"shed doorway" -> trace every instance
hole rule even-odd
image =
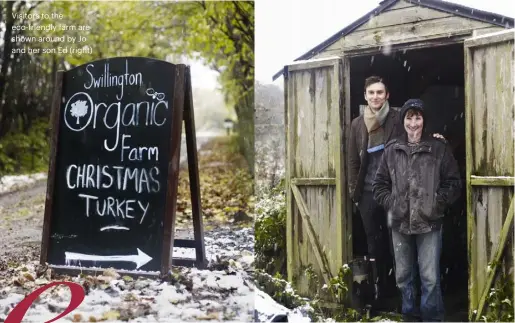
[[[360,115],[360,105],[366,104],[363,96],[365,79],[369,76],[376,75],[383,77],[390,91],[390,107],[401,107],[408,98],[421,98],[426,104],[427,125],[430,132],[442,134],[449,142],[459,165],[462,181],[462,192],[460,197],[447,212],[444,218],[441,266],[441,281],[446,311],[446,321],[467,321],[468,301],[467,221],[466,212],[466,202],[465,167],[466,163],[465,144],[464,51],[462,43],[418,49],[390,51],[385,49],[380,54],[349,57],[351,120]],[[367,250],[364,231],[358,209],[353,207],[353,233],[352,237],[354,259],[364,256]],[[400,301],[392,300],[392,310],[399,310]],[[392,269],[391,278],[394,279],[394,274]]]

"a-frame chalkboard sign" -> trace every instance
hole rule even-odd
[[[204,267],[206,263],[204,243],[190,70],[186,65],[139,57],[117,57],[87,63],[64,72],[60,70],[56,76],[51,119],[52,137],[40,262],[58,271],[98,271],[112,267],[123,273],[138,275],[158,275],[167,273],[171,265]],[[184,119],[195,240],[174,240],[182,128]],[[173,246],[196,249],[196,259],[190,260],[173,258]]]

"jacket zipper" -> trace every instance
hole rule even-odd
[[[409,154],[408,155],[408,171],[410,172],[408,178],[408,194],[409,214],[409,232],[410,234],[413,230],[412,229],[412,208],[410,204],[410,199],[409,199],[411,187],[411,178],[412,160],[414,153],[410,150]]]

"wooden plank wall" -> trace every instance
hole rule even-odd
[[[290,131],[293,137],[292,158],[293,168],[290,174],[290,178],[335,178],[339,151],[338,140],[339,133],[333,130],[338,121],[338,100],[334,98],[338,93],[338,87],[332,82],[338,82],[334,75],[334,67],[329,66],[313,70],[301,70],[293,72],[288,82],[293,82],[293,95],[289,98],[294,101],[288,107],[292,109],[293,127]],[[303,185],[299,188],[308,208],[311,222],[334,275],[339,269],[337,264],[342,262],[336,259],[341,237],[336,231],[337,227],[337,207],[340,200],[336,195],[336,185]],[[323,284],[323,279],[313,252],[313,247],[310,242],[296,205],[293,210],[293,267],[296,271],[296,285],[301,295],[312,295],[314,290],[310,290],[303,269],[310,264]]]
[[[479,34],[501,30],[504,28],[487,23],[460,17],[455,15],[419,6],[415,4],[403,1],[399,1],[398,3],[376,16],[372,16],[370,20],[349,34],[343,37],[313,58],[320,58],[338,55],[342,55],[344,50],[355,50],[361,48],[368,48],[378,46],[385,46],[415,41],[425,41],[442,37],[450,37],[454,35],[467,34],[471,34],[475,30]]]
[[[474,96],[474,102],[471,106],[472,126],[474,133],[482,136],[473,140],[473,169],[478,172],[480,176],[513,176],[514,166],[513,154],[514,149],[512,140],[505,140],[513,137],[513,122],[514,118],[513,103],[513,92],[504,90],[505,84],[513,84],[513,67],[512,48],[506,43],[499,43],[495,45],[473,48],[473,82],[471,90]]]
[[[329,145],[329,139],[331,111],[329,111],[331,98],[332,67],[328,67],[314,71],[309,70],[297,72],[295,77],[296,87],[296,111],[297,115],[294,133],[297,139],[294,156],[295,164],[294,174],[298,177],[310,178],[335,177],[334,157],[334,148]]]
[[[470,123],[471,138],[468,154],[471,175],[482,176],[514,176],[514,144],[515,126],[513,70],[514,58],[513,41],[503,42],[471,48],[467,53],[467,106]],[[505,220],[513,193],[513,187],[472,186],[472,218],[469,250],[470,272],[470,299],[472,308],[476,308],[484,289],[493,255],[499,244],[499,236]],[[510,232],[508,242],[505,250],[501,272],[510,275],[513,280],[513,232]]]

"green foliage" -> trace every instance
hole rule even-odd
[[[240,135],[236,133],[232,133],[234,134],[229,135],[229,140],[228,151],[232,154],[236,154],[240,152],[239,145],[239,137]]]
[[[313,322],[321,321],[324,319],[313,308],[310,304],[311,301],[298,295],[289,282],[285,280],[277,273],[274,277],[260,269],[256,269],[254,276],[256,285],[267,294],[270,295],[273,300],[289,309],[302,308]]]
[[[514,284],[513,279],[511,276],[505,277],[503,274],[499,275],[494,288],[491,288],[486,300],[487,307],[483,311],[484,315],[481,316],[480,320],[484,322],[514,322],[513,289]]]
[[[300,269],[307,278],[310,290],[318,290],[312,300],[298,296],[295,291],[288,282],[284,280],[286,274],[286,204],[284,190],[284,178],[280,185],[268,191],[264,191],[256,204],[257,218],[255,222],[255,243],[254,250],[255,254],[256,280],[259,286],[276,301],[290,309],[301,306],[307,306],[311,309],[308,313],[314,322],[329,317],[338,321],[359,321],[370,318],[362,316],[359,311],[348,306],[348,285],[351,275],[351,268],[347,265],[342,266],[337,275],[331,278],[328,284],[321,287],[321,280],[311,265]],[[335,308],[327,307],[325,300],[330,299],[339,305]],[[380,320],[381,316],[373,319]]]
[[[343,304],[345,302],[348,295],[348,290],[347,283],[351,275],[351,270],[349,266],[345,263],[340,269],[337,276],[331,278],[327,287],[327,290],[336,301]]]
[[[199,58],[219,73],[223,96],[235,111],[240,125],[240,149],[246,157],[249,169],[253,172],[253,100],[245,100],[253,95],[254,59],[254,2],[207,2],[201,1],[181,2],[157,1],[91,2],[69,1],[15,1],[0,3],[0,25],[5,25],[6,34],[0,46],[0,139],[8,134],[35,132],[39,130],[29,130],[37,118],[49,118],[55,72],[92,61],[117,56],[141,56],[181,63],[184,57]],[[82,36],[88,38],[85,42],[72,44],[41,42],[30,43],[31,48],[40,48],[40,54],[24,53],[9,55],[12,48],[23,48],[29,44],[15,41],[14,35],[41,37]],[[55,25],[82,26],[92,27],[90,31],[70,30],[56,30],[51,32],[32,30],[18,31],[12,26],[47,26],[51,23]],[[13,18],[14,13],[20,14],[29,13],[37,14],[63,14],[63,19],[22,20]],[[42,54],[43,49],[50,50],[66,46],[78,49],[89,46],[93,53],[52,53]],[[0,167],[9,172],[25,167],[12,165],[15,155],[3,153],[0,157]],[[23,147],[28,140],[20,135],[2,139],[2,143],[11,147]],[[40,150],[37,154],[47,154],[48,150]],[[25,121],[19,126],[17,119],[21,118]]]
[[[320,317],[330,318],[338,322],[375,322],[383,320],[397,321],[401,321],[401,315],[393,313],[386,313],[379,316],[370,317],[370,313],[364,309],[357,309],[349,307],[349,291],[348,284],[351,280],[352,274],[351,268],[345,263],[340,269],[337,275],[330,278],[329,284],[324,284],[320,289],[320,279],[313,269],[311,265],[307,266],[303,271],[308,279],[309,289],[318,291],[314,297],[309,303],[314,310],[315,316]],[[330,299],[334,302],[332,306],[328,306],[325,300]]]
[[[301,308],[310,318],[314,322],[319,322],[333,319],[338,322],[353,322],[365,320],[370,321],[383,319],[383,317],[375,317],[371,319],[360,314],[357,310],[347,307],[344,303],[340,303],[336,306],[329,306],[324,302],[318,293],[314,299],[309,299],[298,295],[294,288],[277,273],[274,277],[260,269],[255,270],[255,281],[257,285],[262,290],[272,297],[275,301],[289,309]],[[350,273],[348,266],[344,266],[336,277],[332,278],[330,284],[324,288],[325,292],[330,293],[345,298],[345,294],[347,290],[346,284],[346,280]],[[319,279],[311,266],[307,266],[303,271],[308,276],[308,280],[314,284],[319,283]]]
[[[256,211],[257,217],[255,223],[255,266],[272,275],[278,274],[282,276],[286,276],[286,211],[285,197],[283,187],[279,186],[269,191],[264,193],[256,204]]]
[[[134,56],[151,57],[164,60],[173,54],[173,44],[167,36],[166,30],[181,26],[173,25],[174,14],[171,13],[172,8],[161,2],[137,2],[133,1],[113,2],[70,2],[58,1],[45,3],[37,8],[37,12],[44,13],[50,13],[55,12],[63,15],[63,19],[40,20],[39,25],[57,24],[92,27],[90,31],[68,30],[53,31],[51,36],[85,36],[88,40],[82,44],[76,43],[75,47],[79,48],[86,45],[92,48],[92,54],[59,54],[63,59],[74,67],[90,61],[117,56]],[[179,3],[173,3],[176,7],[183,5]],[[57,47],[55,45],[49,44],[47,46]],[[45,33],[40,31],[35,33]]]
[[[48,154],[49,146],[46,134],[48,125],[45,120],[39,119],[30,127],[27,133],[19,132],[10,132],[0,140],[0,170],[3,170],[2,173],[30,173],[42,171],[46,169],[48,165]]]
[[[335,320],[341,322],[351,322],[360,321],[362,318],[361,314],[356,310],[347,306],[348,302],[348,292],[349,290],[347,284],[352,274],[349,266],[345,264],[340,269],[337,276],[331,277],[328,284],[324,284],[322,288],[319,288],[320,284],[320,279],[317,274],[313,271],[312,267],[308,266],[304,271],[308,279],[310,289],[319,290],[310,304],[321,317],[330,317]],[[339,306],[336,307],[328,307],[324,305],[326,299],[330,299]]]
[[[179,5],[170,3],[162,5],[169,14],[173,14],[176,24],[183,27],[170,30],[172,38],[177,42],[177,48],[186,53],[192,58],[201,58],[209,65],[220,72],[220,79],[227,101],[233,104],[238,102],[250,92],[253,92],[254,74],[254,3],[250,1],[226,1],[222,2],[206,1],[183,2]]]
[[[246,158],[251,174],[254,174],[254,3],[250,1],[190,1],[192,2],[170,3],[160,5],[169,15],[174,17],[173,21],[179,27],[167,29],[167,35],[175,41],[173,49],[175,54],[184,54],[191,58],[201,59],[219,73],[219,80],[227,105],[233,106],[238,119],[237,131],[240,135],[239,147],[241,152]]]
[[[240,150],[247,160],[251,174],[254,175],[254,160],[255,156],[254,131],[254,96],[253,89],[238,101],[235,106],[235,110],[239,120],[236,125],[236,129],[239,134],[240,142],[239,141]]]
[[[308,280],[308,285],[310,290],[314,290],[318,289],[320,285],[320,281],[318,276],[313,269],[312,265],[309,265],[303,270]]]
[[[289,282],[285,281],[279,274],[274,275],[274,276],[267,273],[260,269],[256,269],[255,276],[255,280],[258,285],[277,302],[281,304],[287,308],[292,309],[307,304],[308,299],[302,297],[297,294],[291,286]]]

